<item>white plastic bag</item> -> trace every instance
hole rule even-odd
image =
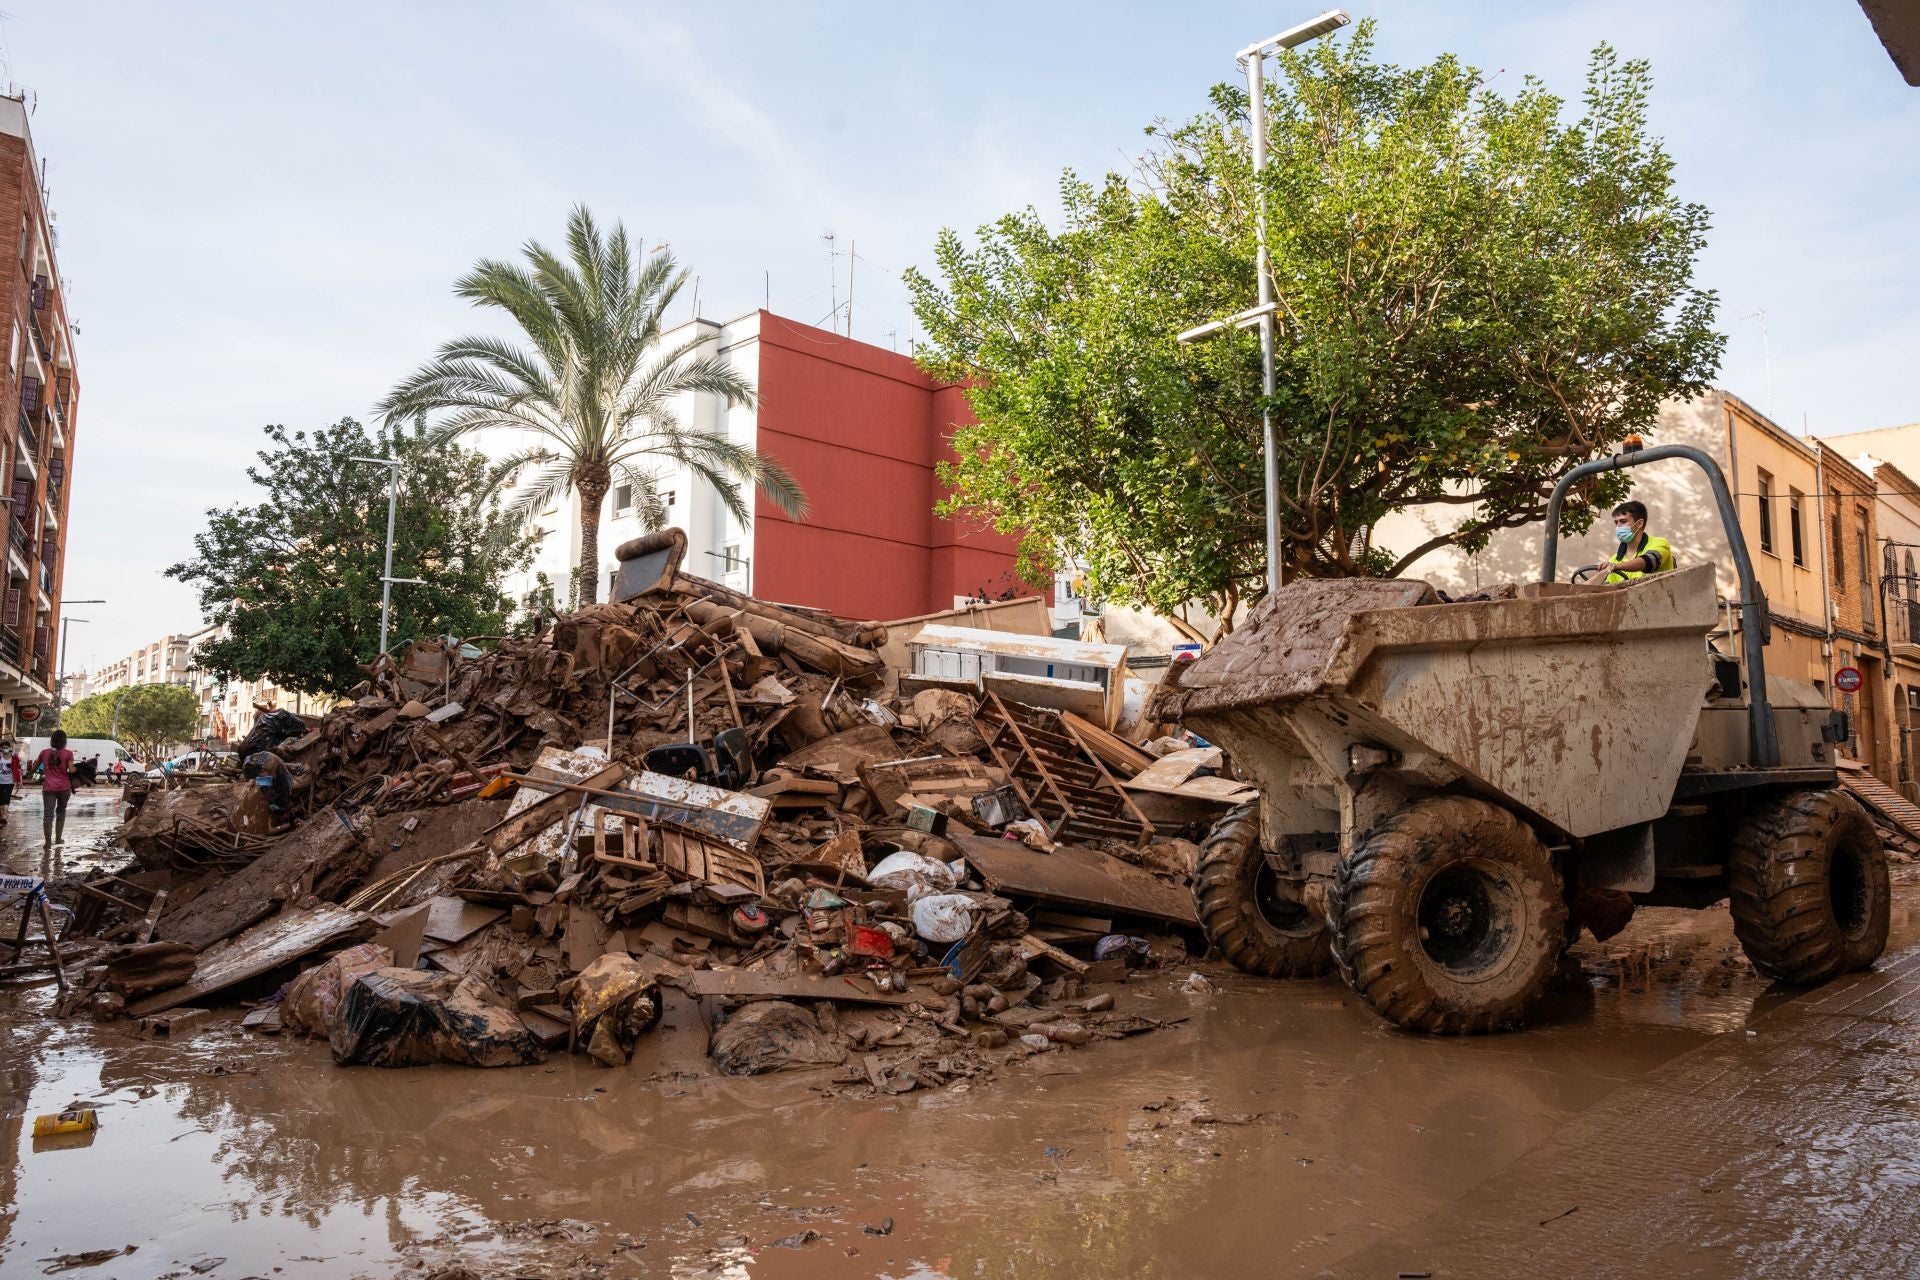
[[[885,857],[867,873],[867,882],[874,887],[894,890],[908,894],[910,899],[929,893],[944,893],[956,887],[957,880],[947,863],[910,850],[900,850]]]
[[[964,894],[933,894],[920,898],[911,905],[910,914],[916,932],[924,940],[938,944],[950,944],[964,940],[972,930],[974,913],[979,907],[974,899]]]

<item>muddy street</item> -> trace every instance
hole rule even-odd
[[[697,1075],[698,1064],[640,1054],[622,1071],[561,1054],[545,1065],[500,1071],[335,1069],[322,1042],[253,1037],[227,1015],[178,1044],[139,1040],[120,1025],[44,1019],[51,987],[11,988],[0,1008],[5,1109],[0,1128],[0,1274],[34,1274],[62,1256],[135,1247],[83,1273],[100,1276],[390,1276],[462,1262],[480,1275],[656,1275],[729,1277],[1506,1273],[1562,1256],[1568,1274],[1760,1275],[1814,1250],[1896,1259],[1914,1168],[1892,1144],[1912,1123],[1866,1124],[1907,1095],[1920,884],[1898,867],[1893,945],[1879,969],[1800,995],[1772,987],[1740,961],[1724,913],[1647,912],[1604,947],[1589,943],[1534,1030],[1509,1036],[1432,1040],[1388,1029],[1335,981],[1267,982],[1208,965],[1213,993],[1188,989],[1189,964],[1132,979],[1123,1006],[1184,1021],[1171,1030],[1080,1053],[1039,1054],[994,1081],[878,1101],[824,1096],[821,1072],[733,1079]],[[98,1106],[102,1126],[88,1139],[33,1140],[30,1119],[78,1098]],[[63,858],[88,858],[114,819],[105,791],[76,800]],[[38,795],[29,791],[6,829],[7,867],[39,865]]]

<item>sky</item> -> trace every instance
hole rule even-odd
[[[1061,172],[1125,168],[1152,121],[1200,112],[1209,85],[1238,76],[1233,52],[1318,11],[1250,3],[692,4],[332,0],[327,5],[177,0],[0,0],[7,78],[29,92],[78,338],[79,397],[64,595],[108,603],[73,607],[68,671],[95,666],[201,622],[193,591],[163,573],[188,554],[208,509],[251,500],[245,474],[266,423],[308,426],[359,416],[446,338],[497,327],[451,295],[451,283],[481,256],[510,256],[529,238],[558,241],[568,208],[578,201],[672,251],[699,276],[700,313],[720,320],[760,306],[815,324],[853,287],[853,336],[903,349],[915,331],[900,272],[929,262],[935,235],[1029,205],[1052,213]],[[1728,348],[1718,384],[1814,435],[1920,420],[1920,90],[1906,87],[1854,0],[1503,3],[1361,0],[1351,12],[1378,20],[1378,57],[1409,65],[1453,51],[1511,92],[1528,73],[1577,101],[1589,51],[1602,40],[1653,65],[1652,125],[1675,159],[1679,191],[1714,214],[1697,281],[1717,291]]]

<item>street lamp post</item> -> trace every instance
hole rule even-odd
[[[65,691],[67,656],[68,626],[74,621],[79,621],[85,624],[90,620],[74,618],[63,613],[59,661],[60,669],[56,682],[54,703],[56,707],[62,707],[66,704]],[[62,601],[62,608],[72,605],[81,605],[107,603],[104,599]]]
[[[401,466],[399,458],[371,458],[354,456],[349,460],[356,463],[387,466],[390,473],[389,498],[382,584],[381,617],[379,639],[379,654],[385,654],[387,650],[390,619],[391,587],[396,584],[424,585],[424,579],[396,579],[392,577],[392,569],[397,492]]]
[[[1188,342],[1234,327],[1259,324],[1262,352],[1264,485],[1267,581],[1269,595],[1280,587],[1280,544],[1278,526],[1279,486],[1278,449],[1269,404],[1275,392],[1274,320],[1277,309],[1270,272],[1266,222],[1266,198],[1259,179],[1266,166],[1267,137],[1264,92],[1264,69],[1266,57],[1331,33],[1352,21],[1347,11],[1335,9],[1241,50],[1236,56],[1248,75],[1252,163],[1256,186],[1256,213],[1258,306],[1224,321],[1198,326],[1179,335],[1179,341]]]

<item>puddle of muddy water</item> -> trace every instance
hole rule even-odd
[[[180,1045],[140,1042],[115,1029],[39,1021],[45,991],[0,997],[0,1274],[33,1274],[52,1255],[137,1244],[138,1252],[75,1275],[153,1277],[222,1258],[208,1276],[384,1277],[462,1257],[488,1275],[590,1262],[608,1274],[698,1277],[1164,1277],[1310,1273],[1460,1198],[1617,1087],[1719,1033],[1739,1030],[1769,987],[1744,967],[1718,965],[1732,938],[1721,913],[1648,913],[1613,943],[1581,950],[1587,974],[1556,994],[1529,1033],[1444,1042],[1389,1031],[1336,982],[1274,983],[1225,972],[1213,997],[1179,991],[1184,970],[1127,987],[1122,1007],[1189,1017],[1179,1028],[1087,1051],[1043,1054],[994,1083],[880,1101],[823,1098],[817,1075],[752,1079],[652,1078],[560,1056],[544,1067],[500,1071],[335,1069],[321,1044],[247,1039],[229,1020]],[[78,1098],[101,1102],[102,1127],[84,1147],[35,1151],[28,1119]],[[1638,947],[1659,958],[1652,980],[1637,983],[1608,957]],[[1902,883],[1896,908],[1898,941],[1915,941],[1914,888]]]

